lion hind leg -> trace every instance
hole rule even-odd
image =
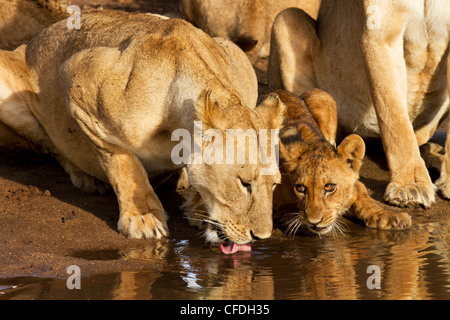
[[[6,125],[0,121],[0,150],[9,154],[19,154],[24,151],[32,151],[36,153],[38,151],[34,145],[31,142],[17,134],[16,132]]]
[[[24,100],[20,99],[19,95],[15,96],[11,97],[3,101],[0,105],[0,148],[10,153],[15,153],[24,150],[40,153],[51,154],[60,164],[70,176],[72,183],[77,187],[83,191],[93,193],[97,191],[101,194],[106,194],[107,191],[111,189],[110,185],[86,173],[77,167],[70,161],[64,157],[58,154],[50,139],[31,112]]]
[[[27,104],[14,95],[0,103],[0,121],[4,127],[0,132],[3,135],[0,139],[3,146],[10,147],[14,146],[36,152],[43,153],[47,153],[51,151],[52,145],[48,136],[30,110]]]
[[[313,88],[317,86],[313,64],[314,59],[318,55],[320,47],[320,42],[316,32],[317,26],[315,20],[302,10],[297,8],[290,8],[281,12],[276,18],[272,27],[270,51],[268,67],[268,82],[270,90],[281,89],[287,90],[299,95],[305,91]]]
[[[29,104],[34,102],[36,98],[31,86],[28,76],[27,67],[25,60],[25,51],[26,47],[24,44],[13,51],[0,50],[0,147],[11,150],[24,149],[36,152],[41,152],[46,153],[50,151],[52,145],[46,133],[30,110]]]
[[[99,179],[85,172],[80,169],[68,159],[62,156],[58,155],[53,156],[69,175],[71,181],[74,186],[85,192],[92,193],[97,192],[104,195],[113,188],[111,186],[109,183]]]

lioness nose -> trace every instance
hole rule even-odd
[[[271,236],[271,232],[269,233],[270,232],[261,233],[257,233],[255,234],[252,229],[250,232],[250,234],[253,240],[267,239],[268,238]]]

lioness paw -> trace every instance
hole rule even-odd
[[[169,233],[166,221],[161,221],[157,218],[151,213],[143,214],[145,215],[135,214],[131,214],[123,213],[120,218],[118,224],[118,229],[121,233],[130,238],[142,239],[143,238],[153,238],[160,239],[163,237],[167,237]]]
[[[407,213],[403,212],[398,213],[396,212],[383,211],[383,212],[373,216],[366,221],[366,226],[368,227],[380,229],[385,230],[400,230],[409,228],[412,224],[411,218]]]
[[[433,184],[417,183],[406,185],[401,185],[395,182],[391,182],[386,189],[384,197],[385,201],[393,205],[401,207],[412,207],[421,206],[425,208],[429,208],[435,201],[435,189]]]

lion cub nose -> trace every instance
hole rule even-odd
[[[315,227],[323,221],[323,216],[319,217],[308,217],[308,222],[314,227]]]

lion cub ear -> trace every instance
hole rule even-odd
[[[194,120],[201,121],[204,129],[215,128],[219,129],[216,124],[220,124],[225,117],[224,114],[217,101],[212,99],[211,95],[212,91],[211,89],[203,89],[199,96],[195,107],[195,111]]]
[[[280,129],[284,119],[283,115],[285,114],[286,106],[282,102],[279,97],[276,93],[271,93],[254,109],[264,121],[268,124],[268,129]]]
[[[337,148],[338,153],[342,156],[345,161],[350,164],[350,167],[355,171],[353,172],[359,173],[365,153],[365,144],[362,138],[355,134],[353,134],[346,137]]]
[[[307,105],[314,119],[317,123],[326,140],[330,142],[334,146],[336,146],[336,135],[338,122],[337,117],[337,108],[336,103],[334,99],[331,95],[324,91],[319,89],[312,89],[303,93],[301,97]]]

